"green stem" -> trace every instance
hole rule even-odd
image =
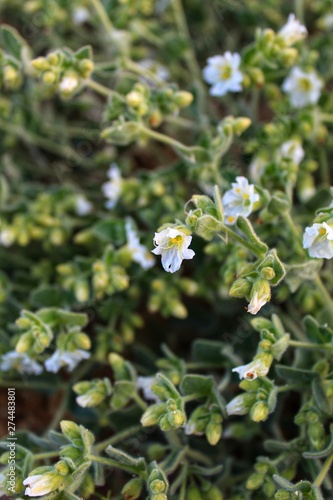
[[[261,258],[265,255],[257,249],[249,242],[244,239],[229,227],[224,225],[223,226],[222,230],[224,231],[235,240],[251,251],[251,252],[259,258]],[[221,236],[220,237],[223,239]]]
[[[142,125],[140,128],[143,133],[149,137],[165,144],[167,144],[173,147],[174,148],[179,149],[185,152],[192,152],[193,148],[189,146],[187,146],[180,142],[172,138],[171,137],[149,129]]]
[[[108,36],[113,32],[114,28],[114,27],[101,1],[99,0],[90,0],[90,1],[97,13],[103,25]]]
[[[41,453],[33,455],[33,461],[45,460],[49,458],[53,458],[54,457],[59,456],[59,450],[55,451],[48,452],[42,453]]]
[[[87,80],[86,82],[86,86],[90,88],[100,94],[106,97],[114,96],[115,97],[120,100],[120,101],[125,102],[125,100],[123,96],[116,91],[112,90],[101,84],[93,80]]]
[[[303,23],[304,21],[304,4],[303,0],[295,0],[295,13],[298,20]]]
[[[314,482],[314,485],[318,487],[322,484],[333,462],[333,453],[330,455],[329,455],[324,463],[322,470],[320,472]]]
[[[142,429],[142,425],[137,425],[129,428],[114,435],[112,437],[100,442],[94,446],[94,451],[96,452],[100,452],[104,450],[108,445],[112,445],[113,446],[119,442],[121,442],[125,440],[131,436],[137,434]]]
[[[132,398],[143,411],[146,411],[148,407],[148,406],[144,400],[137,394],[137,393],[133,395]]]
[[[323,184],[327,187],[329,187],[331,183],[330,182],[330,168],[328,163],[327,154],[324,148],[320,147],[318,150],[319,163],[321,176]]]
[[[91,461],[95,462],[100,463],[107,466],[114,467],[124,470],[130,473],[143,477],[147,476],[145,472],[139,471],[134,467],[128,466],[120,463],[115,460],[109,458],[92,455],[88,457]]]
[[[307,349],[329,350],[333,350],[333,344],[322,344],[320,345],[308,342],[298,341],[294,340],[290,340],[289,343],[290,346],[295,347]]]
[[[124,63],[124,68],[140,76],[145,79],[149,79],[154,83],[159,86],[164,84],[165,82],[157,76],[152,72],[136,63],[128,59],[125,59]]]
[[[303,389],[304,386],[299,384],[285,384],[287,385],[277,387],[277,391],[280,393],[290,391],[292,390]]]

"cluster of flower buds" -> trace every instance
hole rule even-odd
[[[152,280],[151,285],[150,295],[148,303],[148,308],[150,312],[154,313],[158,311],[160,313],[165,317],[172,316],[180,319],[187,318],[188,312],[182,300],[181,295],[183,293],[188,296],[194,296],[198,289],[197,283],[193,280],[186,278],[181,278],[176,280],[168,279],[168,281],[157,278]]]
[[[113,247],[108,246],[104,252],[102,259],[95,261],[92,267],[93,275],[92,280],[92,284],[94,295],[97,299],[101,299],[106,295],[110,295],[116,292],[122,291],[128,288],[129,284],[129,278],[123,265],[117,261],[117,253]]]
[[[209,443],[213,446],[217,444],[221,438],[222,434],[222,422],[223,418],[219,406],[214,404],[209,407],[205,405],[198,406],[191,414],[185,428],[185,433],[189,435],[193,434],[198,436],[205,435]]]
[[[103,379],[94,379],[90,381],[83,381],[76,383],[73,387],[74,392],[79,395],[76,399],[77,404],[82,407],[93,407],[97,406],[103,402],[107,397],[111,395],[112,391],[112,386],[110,381],[107,377]]]
[[[226,408],[228,415],[244,415],[249,413],[251,419],[255,422],[265,421],[268,417],[268,415],[274,411],[276,403],[277,390],[273,382],[272,382],[266,378],[259,375],[260,378],[258,378],[251,380],[244,380],[239,384],[240,388],[246,391],[246,392],[237,396],[227,404]]]
[[[94,68],[91,49],[88,45],[80,49],[74,53],[68,49],[60,49],[50,53],[45,57],[39,57],[31,61],[31,65],[33,74],[42,81],[45,87],[51,95],[56,92],[64,99],[69,99],[84,87],[85,80],[89,78]]]
[[[4,88],[10,90],[16,90],[21,86],[23,79],[22,65],[18,60],[2,51],[0,51],[0,88]]]
[[[168,431],[172,429],[176,429],[180,427],[184,427],[186,423],[186,415],[184,409],[184,404],[183,399],[173,384],[166,376],[161,373],[158,373],[151,387],[151,391],[155,394],[160,401],[147,409],[141,419],[142,426],[152,426],[158,424],[163,431]]]
[[[157,462],[152,462],[148,469],[149,477],[148,475],[147,485],[149,493],[147,500],[167,500],[168,496],[167,496],[169,485],[167,478],[161,468],[159,468]]]
[[[260,489],[260,493],[262,493],[267,498],[272,498],[276,490],[276,487],[272,479],[272,475],[276,473],[276,467],[272,464],[270,460],[265,457],[260,457],[254,467],[255,471],[251,474],[247,480],[246,485],[246,489],[250,491],[256,491]]]

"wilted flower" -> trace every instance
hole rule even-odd
[[[304,156],[304,150],[301,144],[298,140],[292,139],[282,144],[280,151],[282,158],[287,158],[297,165],[299,165],[302,160]]]
[[[265,279],[257,279],[252,287],[250,298],[251,296],[250,302],[247,308],[247,312],[254,315],[258,313],[259,311],[266,303],[270,301],[271,296],[271,292],[269,282]]]
[[[127,246],[131,253],[133,261],[137,262],[143,269],[147,269],[151,268],[154,264],[154,259],[150,254],[145,246],[140,243],[137,233],[133,229],[131,225],[130,221],[126,221],[125,227],[127,239]]]
[[[232,183],[232,189],[228,190],[223,196],[222,201],[224,207],[226,218],[226,224],[230,225],[235,224],[237,217],[241,215],[247,217],[252,212],[254,203],[259,201],[259,195],[254,190],[254,185],[250,184],[246,178],[241,176],[238,176],[235,183]]]
[[[152,390],[152,385],[157,382],[156,381],[155,377],[143,376],[138,376],[137,379],[137,388],[142,390],[143,392],[144,397],[146,400],[150,400],[158,402],[160,400]]]
[[[305,26],[301,25],[300,21],[296,19],[295,14],[291,13],[286,24],[284,25],[278,33],[279,37],[284,41],[285,45],[290,46],[306,37],[308,32]]]
[[[81,360],[90,358],[90,353],[82,349],[78,349],[74,351],[66,351],[57,349],[49,359],[45,361],[45,366],[46,370],[55,373],[59,371],[63,367],[67,365],[68,371],[72,371],[78,364]]]
[[[26,478],[23,482],[24,486],[28,486],[25,491],[25,495],[34,497],[38,496],[42,496],[54,491],[63,483],[64,477],[54,472],[49,472],[51,473],[39,474],[30,476]]]
[[[76,198],[75,207],[76,213],[80,216],[84,216],[89,214],[91,211],[93,207],[92,203],[87,200],[85,196],[81,195],[80,195]]]
[[[19,353],[16,351],[10,351],[5,354],[1,356],[0,370],[5,371],[9,370],[14,369],[20,373],[33,374],[38,375],[43,372],[43,367],[25,353]]]
[[[102,185],[102,188],[104,195],[109,200],[105,204],[106,208],[111,209],[115,206],[120,196],[123,182],[118,165],[116,163],[112,163],[107,173],[110,180]]]
[[[321,223],[316,223],[311,226],[306,228],[303,239],[303,248],[308,249],[310,257],[317,258],[324,258],[329,259],[333,257],[333,228],[325,222]]]
[[[239,68],[241,60],[239,53],[232,53],[228,51],[223,55],[219,55],[208,58],[208,65],[203,70],[203,76],[205,81],[211,85],[210,94],[214,96],[222,96],[229,92],[237,92],[242,90],[241,83],[243,79],[243,76]]]
[[[151,252],[157,255],[162,255],[162,265],[165,271],[173,273],[179,269],[183,259],[192,259],[195,255],[194,251],[188,248],[193,237],[180,230],[169,227],[155,234],[154,241],[156,248]]]
[[[308,105],[316,104],[320,96],[323,84],[314,71],[304,72],[298,67],[294,67],[291,71],[289,75],[285,80],[282,86],[282,90],[288,94],[290,99],[291,105],[296,108],[302,108]]]
[[[237,372],[241,378],[250,380],[254,380],[258,377],[262,377],[266,376],[268,372],[272,362],[273,358],[272,354],[262,352],[254,358],[254,360],[248,364],[237,367],[232,369],[233,372]]]

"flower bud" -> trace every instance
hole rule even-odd
[[[246,488],[249,490],[256,490],[260,488],[264,482],[265,476],[259,473],[252,473],[247,480],[246,484]]]
[[[143,483],[141,479],[139,478],[134,478],[125,484],[121,492],[124,498],[124,500],[137,500],[140,496],[143,487]]]
[[[260,270],[260,274],[263,279],[270,280],[274,278],[276,274],[273,268],[268,266],[269,267],[265,267]]]
[[[88,335],[82,332],[78,333],[75,333],[73,337],[73,341],[76,347],[80,349],[84,349],[87,350],[91,348],[91,341]]]
[[[163,481],[159,479],[156,479],[151,482],[150,482],[149,486],[152,493],[159,493],[164,492],[167,488],[167,486],[164,481]]]
[[[212,485],[213,486],[210,486],[208,490],[204,492],[204,500],[223,500],[223,496],[221,492],[216,486]]]
[[[247,117],[238,117],[240,118],[235,118],[233,125],[233,131],[235,135],[239,136],[246,130],[251,126],[251,119]]]
[[[163,115],[160,110],[156,108],[150,113],[149,118],[149,123],[152,128],[156,128],[160,126],[163,120]]]
[[[61,430],[64,435],[71,441],[75,440],[76,439],[81,438],[80,430],[78,425],[71,421],[66,420],[62,420],[60,423]]]
[[[24,353],[28,351],[33,347],[34,343],[34,339],[32,333],[30,331],[23,334],[18,341],[15,348],[16,352],[20,353]]]
[[[213,422],[215,421],[210,421],[207,426],[206,431],[206,436],[208,441],[210,445],[214,446],[218,443],[221,438],[222,434],[222,427],[221,423]]]
[[[242,298],[248,296],[252,288],[252,283],[246,279],[242,278],[235,280],[229,291],[229,295],[232,297],[238,298]]]
[[[186,500],[202,500],[202,493],[194,484],[190,486],[187,492]]]
[[[60,475],[65,476],[69,473],[69,468],[65,461],[60,461],[56,463],[54,467],[55,469]]]
[[[166,410],[167,412],[166,404],[164,403],[158,403],[156,404],[151,406],[146,410],[142,416],[140,421],[143,426],[146,427],[155,425],[158,423],[160,424],[159,420],[163,415],[166,416]],[[169,427],[170,429],[170,425],[169,423]]]
[[[79,71],[83,78],[88,78],[92,72],[94,68],[94,64],[91,60],[87,59],[82,59],[84,60],[81,60],[78,66]]]
[[[54,84],[56,81],[56,73],[52,71],[46,71],[43,75],[42,79],[45,84],[50,85]]]
[[[269,411],[267,404],[262,401],[258,401],[260,402],[255,403],[251,409],[250,414],[250,418],[255,422],[265,421],[268,417]]]
[[[299,54],[297,49],[293,48],[285,48],[279,52],[279,57],[282,64],[287,67],[293,66],[298,58]]]
[[[31,64],[33,68],[39,71],[45,71],[49,69],[50,67],[50,65],[48,61],[45,57],[39,57],[31,61]]]
[[[181,108],[189,106],[193,101],[193,94],[189,93],[191,92],[183,91],[179,91],[175,93],[173,97],[174,102]]]

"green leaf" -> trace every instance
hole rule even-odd
[[[312,390],[314,398],[315,401],[320,410],[327,415],[332,415],[333,413],[333,406],[332,399],[331,397],[331,401],[327,398],[324,386],[322,380],[318,378],[318,379],[312,381]]]
[[[195,475],[209,477],[220,473],[223,469],[223,465],[218,465],[210,467],[206,467],[197,465],[192,465],[189,467],[189,471]]]
[[[126,240],[124,226],[123,222],[117,219],[113,218],[108,218],[110,219],[105,219],[98,222],[92,226],[91,231],[94,235],[102,241],[109,243],[112,243],[118,246],[125,244]]]
[[[322,259],[312,259],[300,264],[287,265],[286,283],[288,284],[289,288],[292,293],[296,292],[299,287],[307,280],[313,280],[322,266]]]
[[[199,339],[194,342],[192,346],[192,354],[194,361],[203,363],[207,363],[209,365],[216,365],[225,366],[226,362],[226,358],[221,351],[225,348],[225,344],[223,342],[204,340]]]
[[[42,285],[32,291],[30,295],[30,300],[33,306],[38,307],[62,307],[65,305],[70,305],[74,303],[74,301],[70,292],[64,290],[59,287],[50,285]]]
[[[16,29],[9,25],[3,24],[0,29],[1,39],[1,44],[8,53],[13,56],[16,60],[21,61],[22,49],[28,46],[24,40],[21,36]]]
[[[268,248],[268,247],[265,243],[261,241],[257,234],[256,234],[250,221],[246,218],[240,215],[237,219],[236,224],[237,226],[243,233],[249,241],[257,251],[262,253],[263,254],[267,252]]]
[[[39,318],[43,320],[45,323],[49,323],[53,325],[61,326],[74,327],[84,327],[88,322],[88,316],[84,313],[75,313],[61,309],[55,308],[44,308],[39,310],[37,314]]]
[[[211,390],[214,385],[214,380],[211,376],[195,375],[185,375],[181,383],[180,388],[184,395],[197,395],[202,397],[209,396],[211,392]]]
[[[86,45],[75,52],[74,55],[75,59],[81,60],[84,59],[88,59],[92,60],[93,59],[93,55],[92,48],[90,45]]]
[[[143,457],[135,458],[128,454],[123,451],[113,447],[113,446],[109,445],[105,450],[105,451],[112,459],[116,461],[120,464],[134,469],[138,472],[145,471],[147,466],[145,459]]]
[[[319,376],[319,374],[315,372],[309,370],[305,370],[291,367],[280,365],[276,365],[276,371],[279,376],[284,379],[291,382],[309,383],[313,380]]]
[[[270,285],[275,286],[279,284],[284,277],[286,272],[284,266],[279,258],[275,249],[271,249],[267,254],[257,269],[259,271],[265,267],[272,267],[275,272],[275,277],[269,281]]]

